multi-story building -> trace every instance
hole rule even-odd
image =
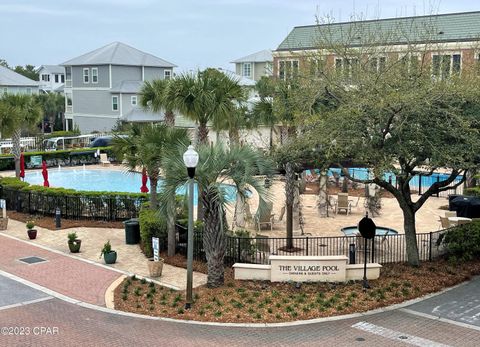
[[[272,50],[263,50],[238,59],[231,62],[231,63],[235,64],[235,70],[236,74],[246,78],[251,79],[257,81],[263,76],[272,76]]]
[[[30,79],[10,69],[0,65],[0,94],[7,94],[5,93],[14,94],[38,94],[39,86],[38,82]]]
[[[65,114],[67,130],[77,126],[82,133],[94,131],[110,131],[120,119],[127,119],[131,117],[138,121],[144,116],[150,121],[155,120],[161,120],[161,114],[148,114],[143,112],[139,106],[139,92],[143,82],[155,79],[168,79],[173,77],[173,69],[175,65],[162,59],[119,42],[115,42],[67,61],[62,64],[65,68],[65,88],[66,110]]]
[[[370,43],[382,45],[383,55],[370,58],[370,62],[377,69],[381,69],[388,59],[401,59],[407,50],[413,53],[415,59],[424,59],[431,67],[432,75],[438,78],[444,78],[452,73],[459,72],[465,67],[479,60],[480,28],[480,11],[474,12],[457,13],[396,18],[301,26],[295,27],[273,53],[273,72],[275,76],[284,79],[294,75],[300,70],[312,69],[315,61],[311,56],[319,57],[329,66],[346,71],[359,61],[352,60],[348,57],[337,54],[331,49],[322,46],[322,42],[337,44],[350,49],[365,47]]]
[[[40,91],[47,92],[52,92],[63,93],[63,89],[65,81],[65,69],[63,66],[55,65],[41,65],[37,70],[39,77],[39,85]]]

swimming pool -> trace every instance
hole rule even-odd
[[[383,236],[387,234],[388,232],[388,235],[396,235],[399,233],[395,230],[390,228],[382,227],[376,227],[376,236]],[[357,226],[348,226],[350,227],[345,227],[340,230],[346,235],[344,236],[355,236],[360,233],[359,232]]]
[[[79,168],[77,169],[62,169],[51,168],[48,173],[49,175],[49,182],[51,187],[60,187],[78,190],[87,191],[127,192],[134,193],[140,193],[141,181],[141,174],[137,173],[112,170],[92,170]],[[25,176],[25,181],[31,184],[38,185],[43,185],[43,177],[40,171],[34,172],[27,172]],[[229,202],[236,200],[236,188],[232,185],[224,185],[226,194],[225,198]],[[186,187],[180,187],[177,191],[178,194],[185,194]],[[195,186],[194,195],[194,202],[198,197],[197,188]],[[163,181],[159,179],[158,191],[161,191]],[[149,181],[147,185],[149,188]]]
[[[438,173],[434,173],[429,176],[421,176],[417,175],[412,178],[409,183],[410,187],[417,190],[421,183],[422,189],[427,189],[434,183],[438,181],[446,180],[449,176],[448,174]],[[350,176],[357,179],[364,180],[369,178],[369,169],[365,168],[350,168],[348,169]],[[387,181],[391,180],[392,184],[396,185],[396,178],[395,174],[391,173],[385,173],[383,179]],[[330,168],[328,171],[328,176],[341,175],[341,168]],[[457,176],[452,184],[460,181],[463,176]],[[319,170],[317,169],[314,171],[319,175]],[[306,170],[307,175],[310,174],[310,170]]]

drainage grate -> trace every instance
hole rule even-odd
[[[47,260],[39,257],[33,256],[32,257],[28,257],[19,259],[19,261],[23,262],[27,264],[33,264],[37,263],[44,262]]]

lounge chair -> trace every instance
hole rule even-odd
[[[257,230],[260,231],[262,225],[269,225],[271,231],[273,230],[274,214],[271,213],[273,208],[273,205],[271,202],[267,203],[267,207],[260,215],[260,211],[259,209],[255,215],[255,225]]]
[[[105,153],[100,153],[100,162],[102,166],[106,165],[110,165],[111,163],[108,159],[107,154]]]
[[[345,210],[345,211],[347,215],[350,213],[351,213],[351,203],[348,199],[348,194],[346,193],[338,193],[336,203],[334,207],[335,211],[335,214],[338,214],[339,210]]]

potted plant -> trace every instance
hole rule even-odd
[[[158,262],[153,259],[155,258],[148,258],[148,263],[147,261],[150,277],[160,277],[162,273],[163,268],[164,260],[163,258],[159,258]]]
[[[106,264],[113,264],[115,263],[117,258],[117,254],[116,251],[112,250],[111,247],[110,241],[107,241],[104,245],[101,251],[100,258],[103,256]]]
[[[77,238],[77,234],[74,232],[68,234],[68,245],[71,253],[78,253],[80,249],[81,244],[81,240]]]
[[[34,229],[35,225],[35,222],[32,220],[26,222],[27,231],[29,239],[35,239],[37,235],[37,231],[38,230]]]

